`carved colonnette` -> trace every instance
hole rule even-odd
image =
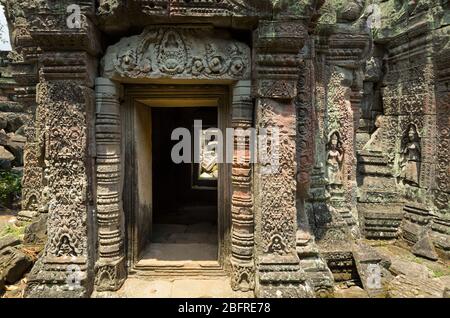
[[[315,291],[316,296],[321,297],[329,297],[333,295],[334,291],[333,289],[334,281],[332,274],[325,261],[321,256],[319,249],[316,243],[313,228],[308,217],[307,201],[309,197],[309,191],[313,183],[313,172],[315,161],[315,145],[317,125],[316,110],[314,106],[315,96],[314,96],[316,72],[314,60],[313,38],[306,42],[304,52],[302,55],[303,61],[300,66],[299,73],[299,79],[297,85],[297,96],[295,99],[297,122],[297,140],[296,144],[298,172],[297,177],[297,221],[298,227],[296,237],[296,248],[300,261],[301,266],[304,270],[307,278],[310,280]]]
[[[256,64],[255,75],[257,80],[255,90],[257,98],[256,111],[256,126],[260,134],[266,130],[269,137],[279,131],[279,142],[274,142],[275,147],[267,151],[273,155],[278,154],[279,162],[258,162],[255,168],[255,214],[256,236],[256,295],[260,297],[312,297],[313,292],[302,268],[296,250],[297,217],[296,204],[297,181],[296,146],[296,109],[293,101],[297,94],[297,84],[301,59],[299,53],[308,35],[305,25],[300,21],[285,21],[281,22],[263,21],[255,34]]]
[[[126,263],[124,241],[124,220],[122,200],[123,182],[123,165],[120,108],[120,89],[116,84],[105,78],[96,78],[96,149],[97,153],[96,162],[97,191],[96,210],[98,233],[98,257],[95,267],[96,276],[95,283],[97,291],[119,290],[126,277]]]
[[[254,231],[253,191],[252,182],[253,174],[251,160],[252,152],[250,140],[252,136],[250,130],[253,126],[253,101],[251,97],[251,81],[240,81],[234,85],[232,110],[233,114],[232,125],[235,130],[234,143],[234,154],[232,176],[233,189],[232,196],[232,221],[231,244],[232,288],[236,290],[248,291],[254,289],[255,283],[254,244],[255,244]]]

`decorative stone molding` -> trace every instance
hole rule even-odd
[[[280,22],[272,21],[262,21],[260,27],[256,33],[257,40],[254,44],[257,52],[256,59],[256,96],[263,98],[269,98],[289,101],[293,99],[297,96],[297,83],[300,60],[300,50],[306,39],[307,35],[307,31],[305,27],[302,23],[293,21]]]
[[[271,0],[194,0],[190,1],[180,0],[133,0],[128,2],[117,0],[100,0],[98,11],[99,15],[111,15],[116,13],[126,5],[133,11],[140,11],[147,15],[156,16],[184,16],[213,17],[230,17],[228,16],[241,17],[267,15],[271,13],[272,5]]]
[[[191,27],[179,27],[153,26],[146,29],[141,35],[123,39],[118,43],[108,49],[102,63],[102,76],[115,80],[154,79],[196,79],[230,81],[250,78],[251,71],[250,66],[251,56],[249,47],[243,43],[226,39],[226,33],[218,31],[208,27],[195,28]]]
[[[197,0],[190,1],[178,0],[169,0],[170,15],[184,15],[193,16],[197,15],[206,16],[250,16],[266,14],[270,11],[272,5],[270,0],[205,0],[201,1]]]

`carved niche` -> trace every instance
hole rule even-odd
[[[419,185],[421,162],[421,139],[414,124],[410,124],[407,130],[403,133],[403,137],[401,143],[399,169],[400,167],[400,177],[404,183],[408,183],[414,185]]]
[[[135,79],[162,79],[166,78],[175,79],[203,79],[238,80],[250,78],[250,49],[246,44],[228,39],[226,32],[218,31],[208,27],[198,28],[189,28],[157,27],[153,26],[145,29],[141,35],[125,38],[113,46],[109,47],[102,62],[103,76],[115,80],[127,81]]]
[[[330,137],[327,146],[327,175],[330,185],[342,185],[342,170],[344,158],[344,151],[342,143],[340,136],[338,132],[333,132]]]

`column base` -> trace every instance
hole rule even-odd
[[[305,272],[306,278],[310,281],[315,293],[315,296],[321,298],[328,298],[334,296],[334,279],[332,273],[328,267],[326,261],[321,256],[313,238],[311,236],[309,239],[301,240],[297,238],[297,254],[300,259],[300,266]]]
[[[255,269],[253,264],[242,263],[238,261],[232,259],[231,262],[232,271],[231,274],[231,286],[234,291],[240,291],[244,292],[253,291],[255,288]]]
[[[104,262],[100,261],[96,263],[95,268],[95,287],[96,291],[100,292],[109,291],[116,291],[120,289],[125,281],[127,275],[126,266],[126,262],[124,257],[112,262]]]
[[[18,211],[17,220],[21,225],[26,225],[30,223],[36,218],[38,217],[40,213],[37,211],[33,211],[23,210],[19,212]]]
[[[45,264],[41,257],[35,264],[28,276],[28,281],[24,295],[25,298],[86,298],[91,296],[93,284],[92,277],[88,272],[85,265],[65,264]]]

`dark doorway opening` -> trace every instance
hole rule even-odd
[[[213,261],[218,261],[218,178],[213,178],[209,180],[200,180],[199,165],[194,162],[175,164],[171,156],[173,147],[180,141],[171,141],[172,132],[178,128],[184,128],[190,131],[192,146],[194,141],[194,120],[201,120],[203,129],[218,127],[218,107],[152,107],[152,155],[153,213],[151,243],[144,256],[146,260],[174,265],[185,265],[192,262]]]

